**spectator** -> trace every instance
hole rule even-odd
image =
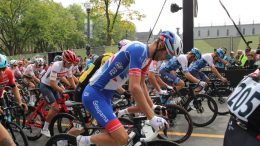
[[[227,62],[228,60],[229,66],[235,66],[236,62],[234,55],[234,53],[235,52],[231,51],[229,56],[226,57]]]
[[[235,55],[236,64],[240,65],[240,63],[239,59],[241,56],[242,54],[243,56],[243,51],[242,50],[238,50],[237,53],[236,57]]]
[[[260,67],[260,48],[256,50],[255,63],[255,64],[259,69]]]
[[[240,65],[243,69],[244,67],[244,66],[248,58],[247,57],[250,53],[251,52],[251,48],[248,48],[248,46],[245,50],[245,54],[242,54],[239,59]]]
[[[253,64],[255,64],[254,52],[252,50],[251,52],[247,54],[247,59],[244,65],[244,68],[250,69],[254,69],[257,67]]]

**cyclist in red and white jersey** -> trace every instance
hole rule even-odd
[[[25,69],[24,65],[24,61],[23,60],[19,60],[18,63],[18,67],[19,71],[23,74]]]
[[[72,77],[72,66],[75,62],[76,60],[76,56],[73,51],[68,50],[64,50],[62,56],[63,61],[57,61],[52,64],[48,69],[41,79],[40,88],[41,93],[43,94],[46,99],[47,103],[52,106],[51,107],[46,118],[46,120],[44,126],[40,132],[48,137],[50,137],[51,136],[48,128],[49,124],[54,116],[56,115],[59,109],[59,104],[55,101],[57,101],[59,97],[59,93],[63,93],[65,89],[59,86],[58,85],[59,80],[64,77],[67,76],[71,87],[75,88],[75,84]]]

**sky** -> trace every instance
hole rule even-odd
[[[198,0],[198,14],[197,18],[194,18],[194,27],[202,26],[227,25],[232,25],[231,21],[224,10],[221,6],[218,0]],[[245,24],[260,23],[260,0],[222,0],[222,2],[225,6],[229,12],[234,21],[235,21],[237,25],[240,19],[241,24]],[[154,25],[158,16],[162,6],[165,0],[135,0],[135,4],[130,7],[134,10],[138,10],[138,11],[143,14],[147,16],[140,21],[136,20],[131,21],[136,25],[137,32],[149,31]],[[181,33],[182,31],[182,23],[183,19],[181,9],[179,12],[173,13],[170,12],[170,4],[175,3],[182,7],[183,0],[167,0],[166,4],[156,26],[155,25],[154,33],[157,33],[160,29],[165,30],[170,30],[176,32],[176,28],[180,28]],[[82,4],[88,0],[53,0],[56,2],[61,3],[65,8],[69,5],[74,3],[78,4]]]

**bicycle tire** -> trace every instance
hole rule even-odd
[[[193,125],[192,120],[190,116],[186,110],[180,106],[173,104],[169,104],[165,106],[167,111],[168,117],[168,122],[170,127],[168,128],[166,132],[167,132],[165,136],[164,134],[160,132],[158,136],[158,138],[173,142],[180,143],[181,143],[187,140],[191,136],[193,129]],[[183,125],[186,123],[188,125]],[[173,131],[171,132],[170,130],[172,129]],[[173,135],[174,136],[169,136],[169,135]],[[185,120],[186,122],[183,121]],[[188,126],[187,128],[185,127]]]
[[[141,144],[144,146],[180,146],[180,145],[174,142],[169,141],[165,140],[155,140]]]
[[[49,127],[50,133],[52,137],[54,135],[58,133],[53,132],[56,130],[54,130],[55,126],[55,122],[57,124],[57,128],[59,133],[65,133],[69,131],[69,129],[71,129],[73,126],[72,122],[70,124],[72,125],[69,125],[69,128],[64,129],[61,127],[63,126],[61,120],[64,118],[69,119],[67,120],[71,121],[75,120],[77,118],[72,115],[67,113],[60,113],[56,115],[51,121]]]
[[[56,143],[62,140],[66,140],[67,141],[67,145],[70,146],[77,146],[77,142],[76,137],[75,137],[71,135],[62,133],[63,134],[59,134],[52,137],[46,142],[45,146],[55,146],[59,145]]]
[[[188,112],[191,117],[193,124],[194,125],[198,127],[204,127],[214,122],[217,116],[218,110],[217,104],[214,99],[209,96],[205,94],[199,94],[193,99],[189,99],[185,107],[185,108]],[[204,122],[199,122],[202,118],[205,119],[205,118],[209,113],[210,112],[212,112],[212,114],[211,116],[207,116],[209,117],[208,120],[204,120]],[[194,114],[198,113],[199,116],[201,116],[203,115],[204,117],[199,117]],[[203,105],[202,102],[206,102],[205,101],[207,102]],[[195,107],[191,108],[191,106],[192,105]],[[204,110],[207,109],[209,110]]]
[[[11,135],[14,142],[17,146],[29,146],[28,140],[27,137],[23,131],[21,127],[16,124],[11,122],[11,123],[6,124],[8,125],[7,128],[10,133],[10,135]],[[21,137],[23,139],[18,141],[19,137],[19,136],[17,135],[18,133]]]
[[[221,115],[225,115],[229,114],[229,110],[227,105],[227,101],[228,97],[232,92],[230,89],[226,88],[219,87],[221,88],[218,88],[212,91],[216,97],[212,98],[216,101],[218,108],[218,114]]]
[[[37,111],[36,115],[32,121],[27,121],[27,119],[26,117],[26,122],[33,122],[33,124],[37,124],[38,123],[34,121],[36,117],[37,117],[41,118],[39,119],[40,123],[38,124],[41,126],[37,127],[37,126],[33,128],[39,129],[39,132],[35,132],[37,133],[34,135],[29,135],[34,132],[33,131],[33,130],[31,125],[28,125],[24,124],[22,128],[24,132],[28,139],[28,140],[33,141],[37,140],[38,139],[42,136],[41,132],[41,128],[43,127],[45,119],[44,118],[42,114],[38,111]],[[35,107],[29,106],[28,107],[28,114],[26,114],[27,117],[31,115],[35,110]],[[27,133],[26,129],[27,131],[28,129],[29,133]]]

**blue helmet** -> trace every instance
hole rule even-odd
[[[8,60],[7,62],[7,57],[4,55],[0,54],[0,68],[4,68],[7,67],[7,66],[8,62],[7,64]]]
[[[219,58],[223,59],[224,57],[224,52],[221,48],[217,48],[219,49],[216,49],[216,54],[217,54]]]
[[[183,46],[181,38],[176,34],[169,31],[164,31],[160,33],[160,39],[163,40],[163,41],[168,52],[171,56],[176,56],[180,55],[183,51]]]
[[[193,53],[196,59],[197,60],[201,59],[201,52],[196,48],[192,48],[191,51],[192,55]]]

